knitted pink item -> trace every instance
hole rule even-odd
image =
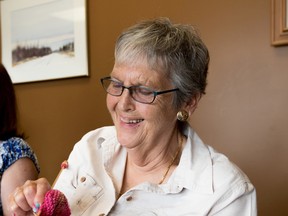
[[[70,216],[71,214],[70,208],[69,207],[68,202],[64,194],[58,190],[52,189],[45,194],[45,196],[44,200],[40,208],[40,215],[43,216]]]

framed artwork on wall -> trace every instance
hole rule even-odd
[[[89,76],[88,69],[87,32],[86,9],[86,0],[7,0],[1,2],[1,51],[2,61],[12,79],[13,83],[22,83],[86,76]]]
[[[288,0],[271,0],[271,7],[272,11],[271,16],[271,29],[272,29],[271,33],[272,45],[277,46],[279,46],[288,45]]]

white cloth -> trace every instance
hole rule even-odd
[[[222,154],[218,153],[209,146],[204,144],[192,128],[186,128],[185,134],[187,137],[187,141],[183,150],[178,167],[174,171],[166,184],[158,185],[145,182],[131,189],[124,194],[117,200],[117,195],[120,191],[125,167],[126,157],[126,150],[117,142],[115,127],[111,126],[94,130],[85,135],[75,146],[68,159],[69,167],[63,170],[56,183],[54,188],[62,191],[67,198],[73,215],[94,216],[100,215],[123,216],[149,215],[166,216],[170,215],[185,216],[183,215],[196,216],[212,215],[219,216],[257,216],[256,203],[256,193],[254,188],[245,174]]]

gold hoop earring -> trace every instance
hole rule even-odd
[[[182,122],[184,122],[188,119],[189,115],[187,111],[183,110],[181,112],[180,110],[177,114],[177,119]]]

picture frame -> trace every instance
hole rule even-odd
[[[271,15],[271,38],[272,42],[271,42],[273,46],[281,46],[288,45],[288,0],[271,0],[271,10],[272,8]]]
[[[87,33],[86,8],[86,0],[7,0],[1,2],[1,49],[2,63],[8,71],[13,83],[22,83],[43,81],[68,78],[84,76],[89,76],[88,67]]]

